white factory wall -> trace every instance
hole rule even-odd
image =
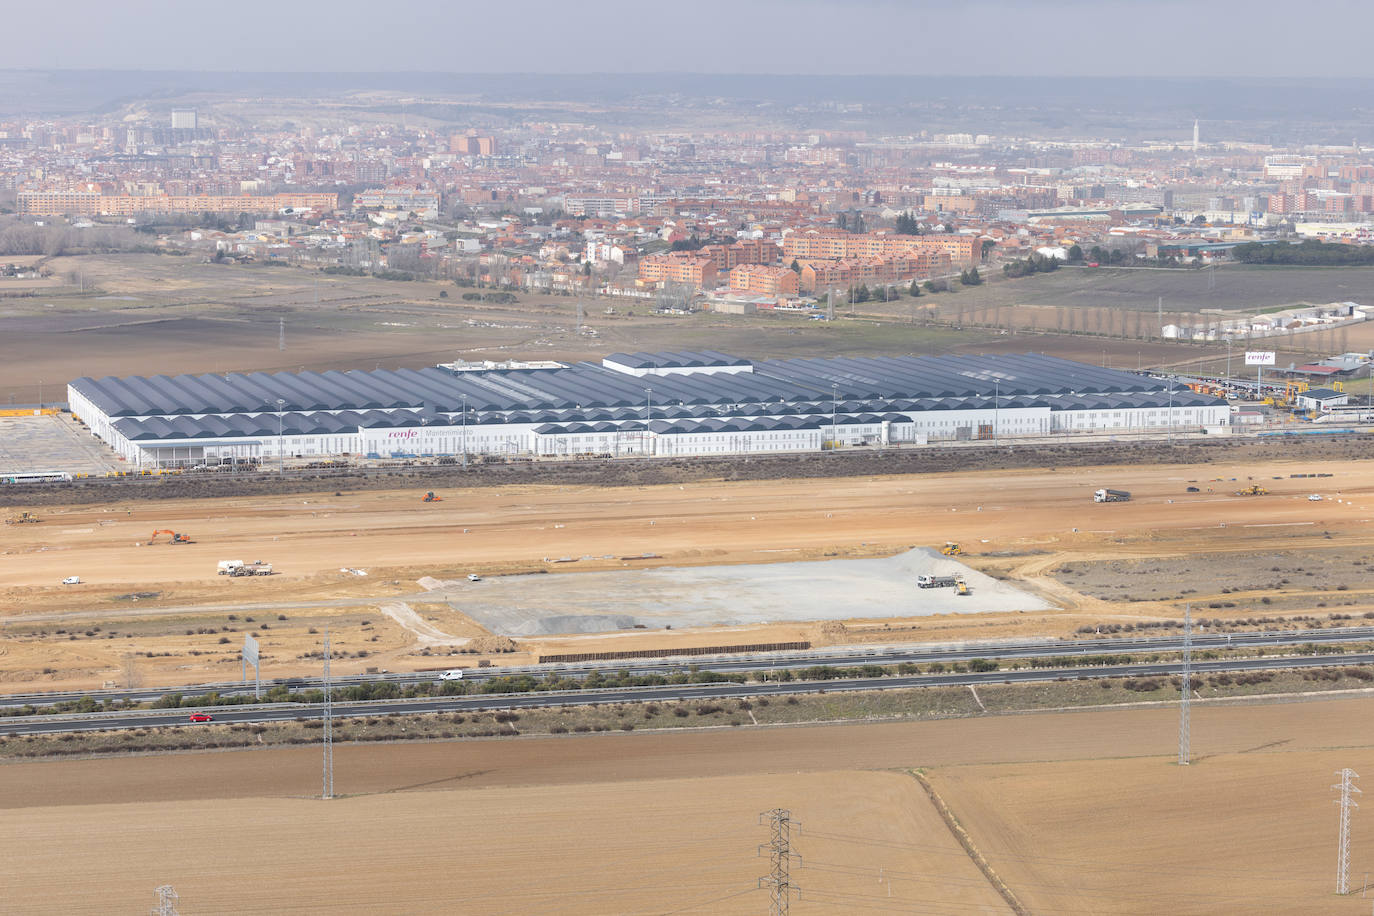
[[[251,459],[271,461],[284,457],[320,458],[344,455],[375,455],[386,458],[404,454],[427,456],[468,455],[700,455],[811,451],[829,447],[882,446],[999,437],[1038,436],[1066,432],[1190,429],[1224,426],[1230,421],[1228,406],[1174,408],[1172,413],[1165,407],[1053,411],[1047,406],[905,413],[906,421],[828,425],[823,418],[819,429],[742,432],[735,431],[645,434],[641,421],[624,421],[619,432],[535,433],[544,423],[440,425],[399,428],[369,428],[343,433],[252,437],[129,441],[115,429],[112,422],[83,395],[69,386],[67,398],[72,410],[93,432],[135,467]]]

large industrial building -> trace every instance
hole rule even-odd
[[[1035,354],[971,356],[797,359],[752,361],[710,351],[678,353],[614,354],[597,363],[451,364],[424,369],[81,378],[68,385],[69,407],[91,430],[137,468],[342,457],[647,455],[672,456],[805,452],[837,447],[919,445],[962,440],[1048,436],[1063,433],[1213,430],[1230,423],[1226,402],[1144,376]]]

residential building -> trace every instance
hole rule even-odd
[[[194,196],[151,195],[147,196],[109,195],[89,192],[46,192],[24,191],[17,194],[18,212],[33,215],[65,215],[134,216],[144,213],[198,213],[202,212],[229,213],[247,212],[251,213],[274,212],[288,208],[331,212],[337,209],[339,196],[335,193],[311,193],[266,195]]]
[[[742,291],[764,295],[791,298],[800,294],[798,273],[788,268],[762,265],[741,265],[730,271],[730,289],[738,291]]]
[[[680,252],[671,254],[647,256],[639,261],[639,280],[641,284],[664,283],[686,284],[699,288],[715,287],[718,279],[718,272],[715,261],[708,257],[702,257],[693,252]]]

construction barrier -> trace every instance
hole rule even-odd
[[[11,418],[57,415],[62,411],[58,408],[4,408],[0,410],[0,418]]]

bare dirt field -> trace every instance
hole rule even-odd
[[[55,258],[44,263],[59,276],[83,276],[84,294],[68,287],[0,301],[0,402],[37,403],[40,378],[48,392],[64,392],[66,381],[86,375],[417,367],[455,359],[555,358],[568,360],[597,359],[611,351],[713,348],[757,358],[811,356],[840,351],[856,356],[1026,350],[1124,367],[1194,360],[1219,350],[1133,339],[1113,339],[1113,335],[1151,336],[1147,314],[1162,294],[1171,315],[1206,308],[1239,309],[1359,298],[1371,272],[1351,269],[1321,271],[1227,268],[1211,291],[1201,272],[1064,269],[1054,274],[886,304],[865,303],[855,315],[829,324],[779,316],[750,317],[703,314],[688,317],[652,316],[643,304],[591,299],[582,302],[584,333],[577,333],[577,299],[522,293],[512,306],[462,301],[462,290],[449,283],[330,276],[299,269],[205,264],[195,259],[134,254]],[[1341,340],[1307,335],[1291,344],[1294,348],[1335,347]],[[930,309],[965,329],[925,326],[918,318]],[[1374,333],[1357,326],[1346,341],[1352,347]],[[277,349],[281,320],[286,323],[286,350]]]
[[[47,843],[0,845],[10,874],[41,873],[54,861],[83,861],[80,879],[25,880],[7,894],[7,905],[21,911],[52,907],[74,913],[129,910],[152,899],[152,889],[167,882],[179,889],[183,912],[277,913],[301,909],[321,912],[606,913],[756,913],[768,901],[756,885],[768,864],[756,851],[768,838],[757,817],[767,807],[812,808],[801,830],[817,833],[807,847],[814,860],[805,895],[831,911],[874,896],[877,861],[890,872],[922,873],[926,855],[938,855],[942,874],[918,879],[916,885],[962,911],[1007,914],[1009,908],[965,856],[916,782],[905,774],[834,772],[604,783],[464,791],[443,778],[434,786],[331,801],[266,798],[138,805],[140,824],[120,823],[133,809],[118,804],[28,810],[37,817],[15,827],[41,831]],[[856,831],[888,850],[879,855],[847,840]],[[319,837],[355,837],[363,824],[366,839],[320,844]],[[828,799],[824,807],[806,805],[817,796]],[[662,831],[641,829],[656,821]],[[172,855],[171,836],[181,850]]]
[[[933,771],[930,780],[972,836],[993,868],[1033,913],[1236,913],[1356,913],[1368,908],[1360,893],[1374,835],[1374,823],[1356,814],[1352,826],[1354,899],[1335,896],[1336,812],[1330,787],[1341,767],[1368,768],[1374,759],[1369,747],[1267,755],[1262,741],[1252,752],[1206,758],[1184,769],[1158,759],[1104,760],[983,766]]]
[[[767,869],[754,848],[768,839],[757,812],[786,807],[803,826],[793,832],[795,881],[805,889],[796,912],[1008,912],[1009,908],[974,866],[909,770],[920,768],[1000,881],[1032,912],[1365,912],[1365,901],[1333,898],[1335,814],[1328,785],[1339,766],[1369,767],[1374,749],[1351,725],[1374,712],[1374,699],[1363,698],[1195,709],[1193,766],[1183,771],[1171,761],[1177,713],[1169,708],[1124,709],[892,724],[695,731],[582,738],[339,747],[335,801],[319,802],[319,752],[297,749],[0,765],[0,855],[8,863],[7,906],[92,913],[148,905],[158,884],[173,883],[187,912],[446,910],[477,913],[756,912],[767,904],[754,879]],[[1374,829],[1355,813],[1352,870],[1360,876]],[[456,864],[415,874],[443,836]],[[320,844],[321,836],[358,838]]]
[[[46,265],[60,274],[83,274],[87,292],[76,296],[71,288],[0,302],[0,402],[37,403],[39,379],[46,393],[65,392],[65,383],[81,376],[421,367],[458,358],[503,360],[512,358],[599,359],[609,352],[714,348],[759,357],[812,355],[834,351],[893,354],[923,352],[990,338],[984,331],[963,334],[945,329],[876,326],[869,322],[842,322],[824,326],[798,318],[749,318],[703,314],[689,317],[653,316],[641,302],[583,300],[584,333],[577,333],[577,298],[522,293],[514,305],[495,305],[461,300],[464,290],[446,282],[400,282],[322,274],[300,269],[204,264],[195,259],[140,254],[55,258]],[[278,349],[280,322],[285,320],[286,349]]]
[[[1320,304],[1344,300],[1365,301],[1374,287],[1374,268],[1287,268],[1232,264],[1215,269],[1215,279],[1209,282],[1209,270],[1187,269],[1168,270],[1071,267],[1018,280],[994,282],[952,294],[938,294],[916,302],[937,301],[954,308],[962,301],[967,309],[1015,305],[1083,307],[1155,312],[1162,296],[1165,312],[1199,312],[1206,309],[1257,310],[1300,303]]]
[[[968,566],[1050,601],[1052,610],[1026,614],[978,607],[978,594],[964,600],[981,613],[908,618],[877,593],[853,588],[842,624],[780,620],[762,625],[645,630],[523,640],[513,661],[543,653],[810,640],[816,645],[890,640],[1009,639],[1035,635],[1065,635],[1105,623],[1178,619],[1185,599],[1215,617],[1253,615],[1273,565],[1295,570],[1299,561],[1265,561],[1267,577],[1227,581],[1221,572],[1186,584],[1157,576],[1121,577],[1163,591],[1113,594],[1106,582],[1053,571],[1099,563],[1169,562],[1160,571],[1182,570],[1176,559],[1203,555],[1220,572],[1232,556],[1343,551],[1353,560],[1374,541],[1374,470],[1361,461],[1111,467],[627,487],[498,487],[445,491],[443,503],[422,504],[419,491],[369,491],[41,508],[42,523],[0,528],[0,685],[11,690],[127,683],[163,684],[235,679],[243,630],[262,639],[266,677],[312,671],[324,624],[331,627],[342,670],[435,668],[436,632],[460,643],[491,632],[463,609],[465,581],[439,595],[424,590],[420,579],[460,580],[474,571],[499,591],[503,575],[538,573],[542,589],[591,571],[880,557],[954,540],[964,544]],[[1274,610],[1360,614],[1370,609],[1371,585],[1352,564],[1347,581],[1290,574]],[[231,579],[214,575],[221,559],[269,560],[280,574],[265,578]],[[1274,491],[1262,498],[1185,492],[1187,486],[1237,488],[1253,477]],[[1094,504],[1090,490],[1106,485],[1133,490],[1132,503]],[[155,528],[190,534],[191,544],[147,543]],[[1287,473],[1331,473],[1319,485],[1331,498],[1308,501],[1314,482]],[[1250,603],[1230,599],[1230,586],[1251,585]],[[77,587],[56,584],[74,573],[84,579]],[[399,602],[415,616],[384,610]]]

